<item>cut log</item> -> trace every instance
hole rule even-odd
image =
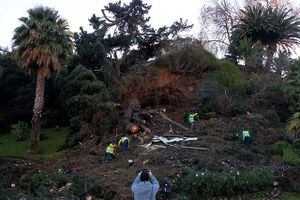
[[[202,147],[196,147],[184,146],[180,145],[182,146],[173,145],[172,146],[181,148],[185,149],[200,150],[207,151],[210,149]]]
[[[177,126],[186,131],[190,131],[191,130],[187,128],[181,124],[177,122],[172,120],[169,118],[164,114],[160,112],[161,113],[159,113],[162,118],[170,123],[171,123]]]

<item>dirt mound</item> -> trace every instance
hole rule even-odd
[[[191,77],[184,75],[173,74],[166,70],[159,70],[156,76],[147,76],[143,84],[137,85],[130,90],[131,98],[137,98],[141,103],[142,107],[146,107],[149,106],[154,107],[162,105],[173,105],[179,107],[183,107],[188,101],[190,105],[194,103],[196,99],[197,95],[196,94],[201,86],[202,82],[197,79],[192,79]]]

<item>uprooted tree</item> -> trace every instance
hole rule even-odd
[[[157,52],[159,52],[170,39],[175,37],[182,31],[190,29],[193,25],[188,25],[187,21],[180,20],[175,22],[170,26],[164,26],[157,29],[153,28],[149,23],[150,17],[146,16],[151,8],[152,7],[141,0],[133,0],[128,4],[121,4],[121,1],[114,3],[110,3],[101,10],[103,16],[99,17],[94,14],[89,20],[94,29],[94,33],[86,33],[82,28],[80,33],[75,34],[75,41],[78,55],[81,60],[86,60],[93,57],[91,66],[87,66],[97,70],[99,70],[103,65],[103,60],[107,59],[113,63],[115,71],[115,77],[119,79],[121,71],[121,66],[130,66],[139,62],[145,61],[155,56]],[[81,42],[88,39],[94,41],[88,44]],[[93,53],[86,51],[91,49]],[[86,63],[80,63],[84,65]]]

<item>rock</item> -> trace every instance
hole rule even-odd
[[[274,181],[273,184],[274,187],[278,186],[280,184],[276,181]]]
[[[91,195],[87,195],[86,198],[86,200],[92,200],[92,196]]]
[[[143,165],[147,164],[149,161],[148,160],[144,160],[143,163]]]
[[[171,166],[173,166],[174,162],[175,161],[169,160],[165,160],[164,165]]]

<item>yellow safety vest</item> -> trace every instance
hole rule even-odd
[[[126,137],[122,137],[119,141],[118,144],[119,148],[125,140],[129,140],[128,141],[130,140]]]
[[[249,131],[242,131],[243,136],[242,140],[245,141],[245,137],[250,137],[250,135]]]
[[[106,148],[106,153],[109,153],[114,154],[114,146],[115,145],[111,144]]]
[[[188,116],[189,123],[193,123],[195,120],[195,116],[198,114],[189,114],[189,118]]]

